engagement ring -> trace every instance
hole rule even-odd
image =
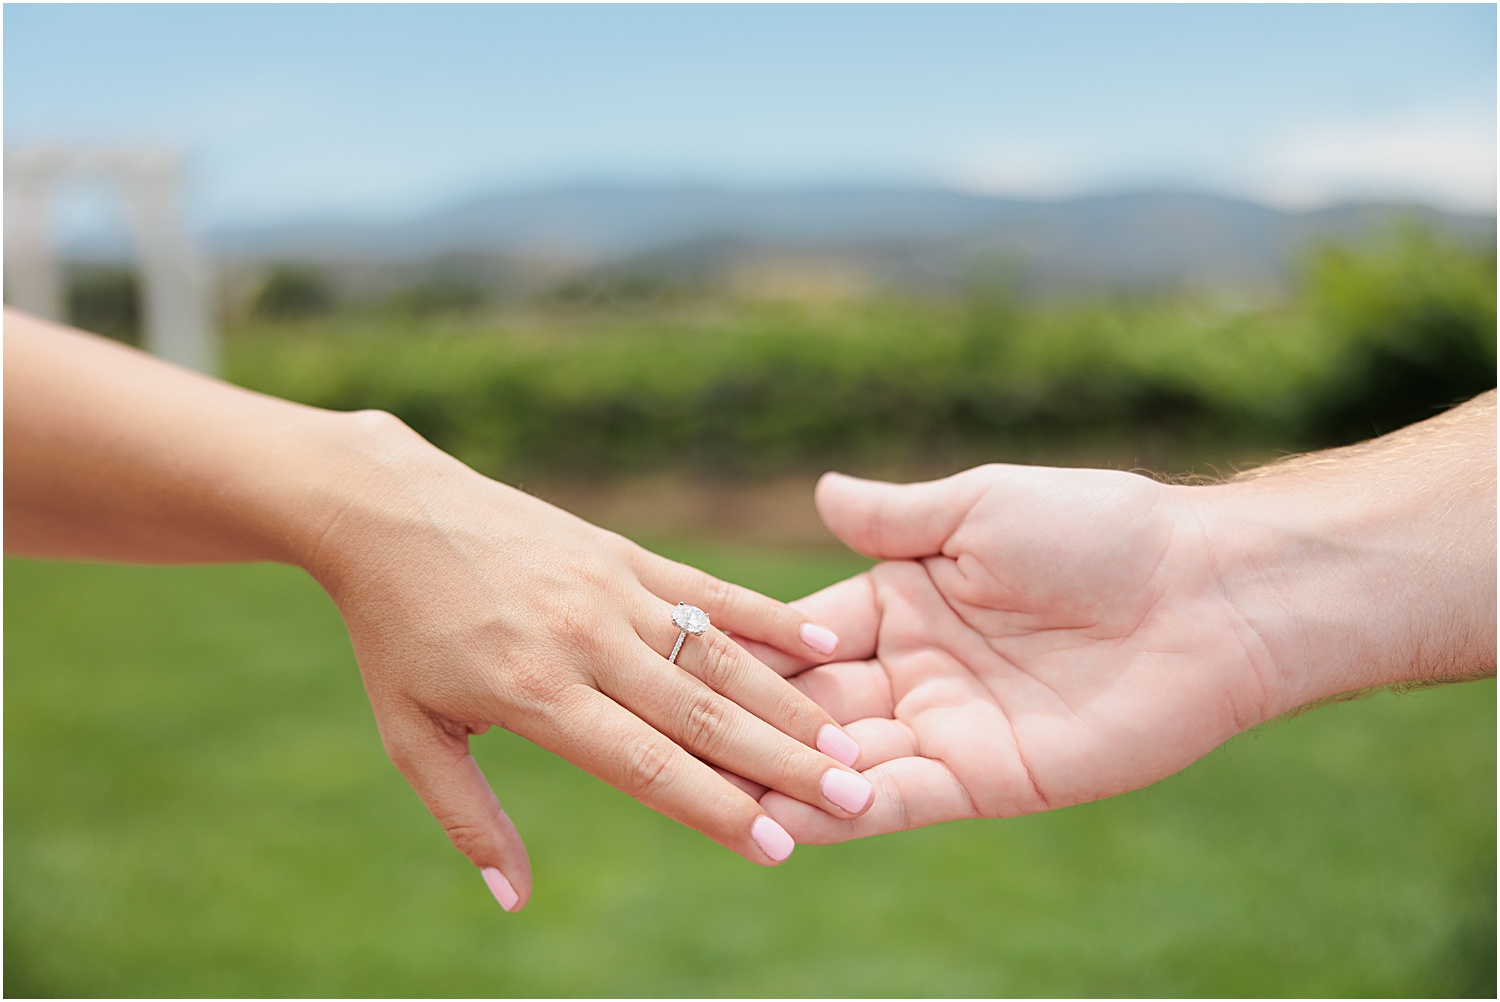
[[[687,635],[699,636],[706,632],[710,624],[708,614],[695,606],[680,602],[674,609],[671,616],[673,624],[681,631],[668,661],[674,665]]]

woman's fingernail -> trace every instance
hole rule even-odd
[[[817,734],[816,745],[817,749],[845,766],[853,768],[860,757],[860,749],[857,743],[845,733],[832,725],[823,725]]]
[[[505,911],[510,912],[519,901],[519,895],[508,880],[498,869],[490,867],[482,869],[482,875],[489,889],[497,901]]]
[[[824,627],[813,623],[803,623],[800,628],[800,637],[806,645],[821,654],[830,655],[837,649],[839,640],[836,634]]]
[[[762,815],[752,824],[751,837],[767,856],[777,862],[781,862],[790,856],[796,843],[785,829],[768,816]]]
[[[822,791],[829,801],[851,813],[857,813],[865,808],[873,795],[873,788],[869,781],[856,774],[830,768],[824,775],[821,782]]]

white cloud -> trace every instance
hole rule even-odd
[[[1065,156],[1060,151],[1033,144],[1013,143],[987,145],[958,158],[956,166],[940,173],[940,180],[952,189],[978,194],[1027,198],[1061,198],[1085,193],[1097,187],[1080,174],[1076,166],[1078,158]]]
[[[1130,188],[1179,187],[1221,191],[1288,209],[1305,209],[1351,200],[1410,201],[1461,212],[1494,212],[1496,207],[1496,123],[1491,109],[1449,109],[1410,109],[1398,115],[1331,122],[1257,134],[1220,134],[1212,138],[1175,135],[1168,141],[1141,136],[1110,143],[1103,135],[1082,136],[1066,146],[1024,141],[995,142],[971,148],[949,161],[955,166],[938,174],[952,188],[979,193],[1026,198],[1061,198]]]
[[[1275,141],[1264,156],[1251,159],[1244,182],[1259,199],[1290,208],[1305,208],[1348,199],[1408,199],[1460,211],[1494,211],[1496,206],[1496,132],[1494,119],[1410,118],[1339,124],[1317,129],[1304,129]]]

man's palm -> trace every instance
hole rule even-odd
[[[887,562],[798,603],[841,634],[849,661],[805,670],[793,680],[831,712],[862,745],[860,767],[876,785],[875,805],[864,817],[844,821],[772,792],[762,805],[802,842],[829,842],[967,817],[1006,817],[1060,807],[1126,792],[1172,774],[1267,715],[1275,704],[1276,674],[1258,639],[1224,595],[1204,530],[1183,491],[1119,472],[988,466],[937,482],[899,487],[830,476],[820,485],[818,503],[825,522],[845,543]]]

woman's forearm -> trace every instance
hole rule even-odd
[[[22,555],[155,563],[274,560],[301,564],[365,470],[390,419],[375,415],[336,414],[264,396],[166,364],[133,349],[8,309],[5,313],[5,548]]]

